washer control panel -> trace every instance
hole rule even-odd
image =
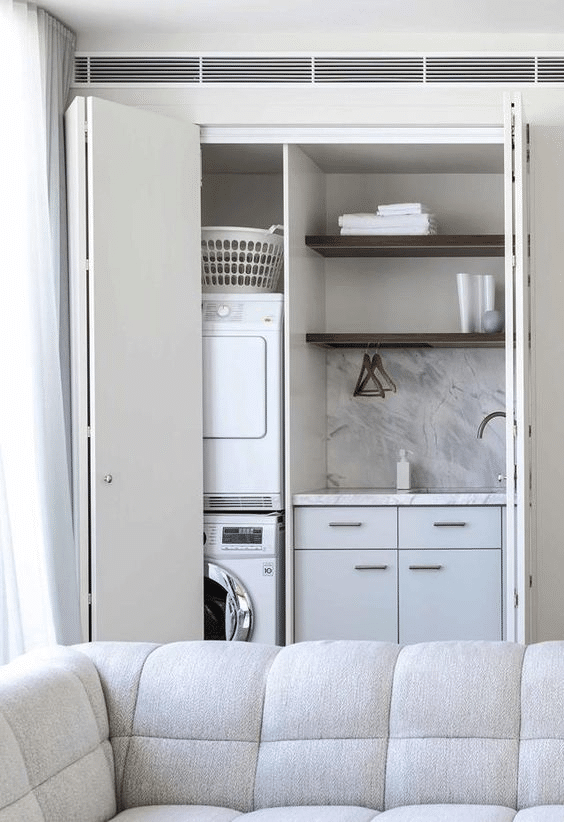
[[[204,518],[204,553],[235,552],[267,553],[271,554],[276,551],[279,528],[279,517],[258,516],[256,518],[237,515],[209,515]]]

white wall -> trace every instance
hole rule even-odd
[[[562,36],[557,33],[541,33],[533,34],[476,32],[472,33],[451,33],[439,32],[401,33],[381,32],[368,29],[364,31],[324,33],[319,31],[294,31],[265,34],[259,30],[260,20],[249,20],[249,33],[231,33],[195,34],[188,32],[179,32],[175,34],[143,34],[120,31],[104,32],[100,31],[78,32],[77,51],[197,51],[220,52],[326,52],[433,52],[488,52],[562,51]]]

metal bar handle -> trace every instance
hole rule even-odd
[[[439,564],[440,565],[409,565],[409,570],[436,570],[436,571],[440,570],[444,567],[443,566]]]
[[[463,521],[437,521],[433,523],[434,527],[463,527],[467,525],[467,522]]]
[[[380,565],[362,564],[358,564],[354,566],[354,570],[387,570],[388,566],[387,564]]]
[[[343,521],[338,521],[334,522],[329,522],[329,527],[358,527],[362,526],[363,522],[357,522],[349,521],[351,522]]]

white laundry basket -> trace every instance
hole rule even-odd
[[[281,225],[274,225],[266,230],[253,228],[213,226],[202,228],[201,253],[202,277],[202,288],[204,292],[270,292],[275,290],[283,262],[283,236],[274,232],[284,229]]]

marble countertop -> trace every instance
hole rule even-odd
[[[363,488],[325,488],[293,495],[293,505],[298,506],[414,506],[496,505],[506,505],[505,488],[473,489],[442,489],[436,488],[402,491],[386,488],[381,489]]]

